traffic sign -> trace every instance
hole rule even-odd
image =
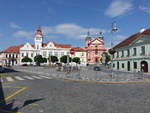
[[[70,54],[72,55],[76,52],[75,51],[72,47],[70,50]]]

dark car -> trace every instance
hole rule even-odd
[[[22,64],[22,66],[29,66],[26,64]]]
[[[94,66],[93,70],[96,71],[101,71],[100,67],[98,66]]]
[[[0,72],[3,72],[4,70],[4,69],[1,65],[0,67]]]

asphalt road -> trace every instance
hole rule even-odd
[[[7,99],[7,104],[12,103],[11,107],[13,110],[9,109],[10,113],[46,113],[150,113],[150,83],[146,83],[114,84],[100,84],[84,82],[78,82],[66,80],[51,78],[53,79],[48,79],[44,78],[46,79],[38,79],[30,80],[26,79],[22,80],[7,81],[2,83],[5,96],[6,101]],[[36,76],[40,76],[39,75],[20,72],[14,72],[7,74],[3,75],[3,79],[5,79],[5,76],[9,77],[19,76],[22,78],[25,76],[29,76],[31,77]],[[0,113],[8,113],[5,111],[1,111]]]

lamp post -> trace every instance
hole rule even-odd
[[[115,20],[112,24],[111,33],[112,36],[111,41],[111,49],[109,49],[109,53],[111,54],[111,77],[113,80],[113,65],[112,67],[113,63],[113,55],[115,52],[115,50],[113,48],[113,34],[118,31],[118,30]]]

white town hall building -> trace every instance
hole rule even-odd
[[[50,41],[46,43],[43,43],[43,36],[42,31],[40,27],[39,25],[38,28],[35,34],[35,36],[34,40],[35,44],[33,45],[29,43],[22,44],[17,46],[12,46],[8,48],[1,52],[0,53],[0,65],[6,65],[4,66],[11,65],[20,65],[24,64],[20,61],[26,56],[27,56],[33,60],[34,61],[34,57],[37,55],[41,55],[46,58],[48,58],[50,56],[57,56],[59,60],[61,58],[59,57],[66,55],[70,55],[70,49],[73,48],[71,45],[65,44],[60,44],[53,42]],[[75,48],[75,53],[74,57],[79,57],[81,61],[81,64],[86,64],[86,53],[85,49],[79,47],[78,46],[76,50]],[[33,65],[35,63],[33,62],[32,62]],[[48,62],[47,63],[48,65]]]

